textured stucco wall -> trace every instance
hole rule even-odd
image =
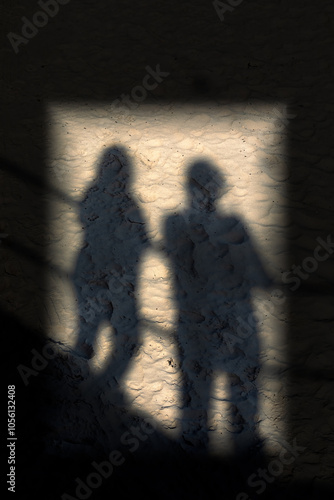
[[[180,365],[181,351],[176,334],[178,305],[175,284],[173,284],[173,267],[166,256],[163,220],[186,208],[186,165],[203,156],[225,174],[230,190],[218,205],[224,215],[230,211],[244,221],[266,268],[288,300],[283,305],[274,305],[273,313],[263,315],[258,329],[258,374],[245,389],[257,399],[257,434],[268,462],[279,454],[276,442],[295,440],[305,448],[296,461],[286,466],[276,483],[307,485],[306,492],[333,480],[332,291],[333,255],[313,264],[319,237],[325,241],[332,232],[332,66],[331,63],[333,8],[331,2],[240,2],[220,20],[212,3],[200,1],[172,6],[167,3],[123,3],[121,6],[85,2],[78,7],[73,0],[14,53],[6,35],[11,30],[20,33],[23,17],[32,18],[39,6],[12,6],[3,8],[6,21],[3,58],[7,70],[1,81],[3,155],[0,196],[4,207],[0,215],[1,256],[1,310],[22,322],[8,355],[21,394],[33,415],[26,417],[33,431],[25,442],[22,460],[32,487],[42,469],[46,479],[56,457],[67,459],[83,454],[89,471],[89,457],[102,457],[118,444],[122,434],[146,416],[158,427],[138,451],[142,461],[152,451],[198,452],[203,445],[221,458],[233,456],[235,443],[248,444],[247,423],[233,435],[237,420],[235,407],[228,407],[226,367],[202,353],[202,366]],[[127,278],[129,294],[140,292],[138,320],[130,327],[137,331],[139,348],[135,348],[130,362],[115,366],[110,362],[116,338],[106,325],[89,339],[89,327],[81,328],[76,293],[88,278],[81,272],[75,273],[76,262],[85,241],[85,228],[96,228],[98,217],[108,226],[108,203],[88,202],[89,217],[80,219],[85,205],[81,202],[90,185],[94,185],[103,150],[120,144],[134,168],[133,191],[129,198],[135,201],[147,226],[145,238],[134,232],[133,247],[144,240],[137,283]],[[142,84],[148,68],[157,65],[170,74],[133,109],[111,106],[123,94]],[[27,387],[17,372],[17,364],[31,366],[31,347],[41,352],[45,338],[49,338],[57,354],[39,374],[31,376]],[[116,272],[122,274],[129,264],[123,236],[133,230],[125,216],[133,207],[126,201],[116,206],[125,210],[111,221],[109,228],[114,238],[116,222],[122,220]],[[181,405],[185,371],[193,377],[196,389],[190,404],[189,427],[181,429],[185,414]],[[199,407],[208,387],[208,376],[215,380],[210,406],[210,431]],[[282,282],[282,274],[308,261],[311,272],[293,283]],[[131,308],[131,300],[108,294],[103,315],[110,302],[126,316]],[[259,311],[264,303],[271,302],[270,293],[255,290],[253,308]],[[83,259],[88,258],[88,270],[96,257],[100,264],[106,258],[107,246],[104,253],[81,251]],[[118,344],[121,353],[117,359],[130,360],[131,339]],[[99,246],[98,235],[104,231],[90,232],[90,243]],[[208,308],[217,306],[213,296],[204,302]],[[121,371],[118,382],[111,377],[113,369]],[[105,290],[106,275],[95,286]],[[187,329],[196,322],[195,317],[186,318]],[[84,296],[95,303],[94,290]],[[15,332],[3,321],[4,332]],[[62,474],[70,486],[72,474]],[[247,366],[247,351],[240,346]],[[88,359],[92,342],[95,355]]]

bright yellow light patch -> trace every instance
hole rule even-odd
[[[177,364],[178,355],[175,341],[178,313],[171,266],[161,250],[164,244],[164,224],[167,217],[187,210],[187,174],[189,165],[200,159],[211,162],[226,180],[226,190],[216,207],[225,216],[233,215],[242,220],[267,271],[278,283],[285,266],[286,247],[285,230],[287,222],[285,208],[287,172],[285,142],[287,131],[284,105],[275,103],[250,103],[223,105],[214,102],[193,105],[174,105],[144,104],[134,111],[123,108],[114,109],[108,104],[84,103],[86,105],[51,103],[48,108],[49,133],[48,144],[49,183],[55,188],[49,199],[50,241],[48,252],[50,263],[48,309],[50,320],[50,336],[74,348],[77,340],[78,314],[73,278],[77,257],[85,240],[79,216],[82,201],[88,188],[94,183],[101,156],[108,147],[121,146],[126,151],[133,170],[130,194],[142,213],[150,246],[142,258],[136,293],[142,345],[128,367],[122,386],[130,409],[153,415],[161,430],[172,439],[177,439],[181,431],[180,388],[182,384]],[[286,363],[286,343],[281,308],[276,304],[272,313],[261,312],[260,341],[262,367],[258,381],[260,433],[270,440],[272,435],[282,436],[284,432],[283,386],[277,375]],[[212,399],[210,405],[210,450],[223,455],[233,448],[220,420],[226,414],[224,372],[214,374]],[[104,323],[98,331],[95,340],[95,357],[88,362],[92,373],[103,374],[113,353],[113,330]],[[270,299],[270,293],[255,289],[253,296],[253,306],[257,310]]]

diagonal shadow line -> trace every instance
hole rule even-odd
[[[55,271],[61,275],[66,278],[71,279],[71,274],[67,273],[60,267],[53,263],[52,264],[46,259],[43,251],[39,254],[28,247],[14,240],[10,236],[7,238],[2,240],[1,243],[3,246],[17,254],[18,254],[29,260],[40,267],[45,271],[47,268]]]
[[[44,178],[38,176],[28,171],[16,163],[7,159],[8,158],[0,157],[0,169],[5,170],[17,178],[37,187],[42,191],[44,196],[50,193],[68,203],[74,206],[79,206],[79,202],[70,197],[62,191],[46,182]]]

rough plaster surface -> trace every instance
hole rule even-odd
[[[1,302],[6,310],[17,313],[32,330],[45,330],[58,354],[42,375],[52,396],[40,406],[47,431],[44,438],[52,455],[67,456],[98,450],[103,455],[119,445],[119,436],[138,420],[149,417],[158,430],[142,448],[174,444],[191,453],[204,451],[226,457],[241,448],[260,444],[268,457],[277,457],[277,442],[295,439],[307,449],[297,461],[283,470],[289,482],[305,477],[305,466],[315,482],[332,480],[333,423],[331,398],[332,298],[327,289],[333,274],[333,257],[324,260],[306,281],[312,290],[303,296],[282,287],[281,274],[313,254],[319,236],[325,239],[331,231],[332,200],[326,187],[333,182],[331,149],[323,146],[332,115],[320,89],[331,85],[332,76],[327,58],[318,56],[326,42],[332,6],[329,2],[321,14],[313,7],[317,22],[314,27],[312,9],[283,5],[243,4],[230,14],[237,17],[239,9],[246,9],[245,30],[234,38],[232,17],[224,23],[203,22],[195,5],[178,7],[194,21],[184,26],[184,36],[190,46],[178,54],[186,69],[175,74],[175,55],[167,50],[163,58],[152,42],[157,36],[168,46],[174,36],[164,18],[169,15],[168,4],[152,13],[150,37],[141,26],[144,14],[125,3],[114,18],[129,19],[114,28],[134,41],[130,59],[119,61],[120,92],[129,92],[145,76],[145,42],[151,46],[151,58],[172,74],[154,93],[155,98],[168,96],[164,104],[142,102],[136,109],[114,108],[111,101],[98,104],[88,99],[68,101],[62,97],[66,86],[52,87],[56,69],[49,69],[43,92],[52,91],[53,99],[45,99],[46,126],[31,131],[33,103],[24,102],[26,78],[39,88],[39,70],[47,56],[28,53],[11,95],[11,104],[20,108],[20,128],[6,145],[6,153],[25,163],[28,172],[35,172],[32,162],[41,141],[48,143],[45,159],[49,189],[42,194],[49,213],[46,227],[33,216],[41,190],[6,172],[1,174],[2,200],[12,217],[1,219],[1,235],[22,245],[14,252],[2,244]],[[228,226],[218,241],[214,223],[202,222],[195,209],[189,211],[187,168],[199,159],[211,163],[224,178],[227,189],[217,203],[217,211]],[[224,343],[224,332],[236,333],[238,316],[246,320],[255,310],[261,319],[250,339],[237,344],[239,354],[234,358]],[[81,80],[86,61],[74,54],[69,73],[80,95],[104,100],[98,73],[95,83]],[[189,89],[189,102],[196,88],[204,87],[213,98],[195,106],[174,103],[172,96],[180,88]],[[235,288],[226,285],[231,275],[217,266],[220,249],[228,246],[228,257],[239,251]],[[295,43],[266,44],[272,30],[293,32],[307,18],[311,28],[298,34]],[[243,268],[252,269],[253,254],[259,256],[266,272],[275,283],[266,288],[258,287],[258,271],[245,277]],[[292,342],[299,355],[299,365],[289,366],[286,332],[297,325],[299,330]],[[86,40],[85,29],[78,32],[65,15],[65,7],[60,15],[63,29],[74,30],[78,49]],[[47,252],[45,288],[35,285],[40,271],[38,257]],[[209,43],[223,28],[233,45],[213,48]],[[101,23],[105,13],[92,9],[87,23],[93,39],[99,36],[89,18]],[[262,25],[247,51],[247,31],[256,23],[260,8]],[[214,62],[209,71],[197,68],[196,61],[209,51]],[[204,299],[188,304],[182,297],[192,296],[200,282],[205,291]],[[289,392],[289,372],[301,377],[299,393]],[[129,70],[134,59],[142,61],[143,72],[135,76]],[[55,68],[70,46],[59,42]],[[296,434],[286,434],[287,407]],[[295,150],[288,149],[295,169],[288,172],[287,147],[293,141]],[[190,252],[184,244],[184,227],[194,245]],[[279,288],[289,299],[289,306],[276,300]],[[31,139],[23,156],[19,149],[26,135]],[[175,279],[183,264],[188,281]],[[28,199],[31,209],[22,214],[19,204]],[[293,94],[298,95],[299,105],[285,105]],[[226,90],[224,100],[213,97],[223,85]],[[241,102],[231,104],[228,97],[237,91]],[[103,164],[112,178],[98,177]],[[97,42],[88,49],[105,56]],[[313,41],[311,52],[303,47],[310,35]],[[254,252],[245,251],[245,242],[249,236]],[[206,31],[208,46],[197,43]],[[203,275],[193,270],[204,261]],[[177,228],[167,237],[175,216]],[[180,304],[188,306],[179,320]],[[29,252],[37,258],[37,264],[29,261]],[[302,368],[307,366],[310,371],[307,381]],[[229,223],[228,217],[236,217],[238,224]]]

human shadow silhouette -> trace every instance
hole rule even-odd
[[[98,328],[105,322],[113,327],[113,349],[107,361],[108,374],[117,382],[122,379],[133,355],[139,347],[138,323],[136,297],[138,267],[142,252],[149,246],[145,231],[145,223],[138,207],[131,197],[132,166],[129,158],[123,147],[116,146],[107,149],[102,156],[98,169],[96,179],[89,188],[81,204],[80,218],[84,235],[84,243],[77,260],[73,277],[79,309],[79,324],[75,352],[88,359],[94,356],[94,344],[97,340]]]
[[[221,216],[214,204],[223,191],[223,180],[218,171],[207,162],[196,162],[189,170],[189,205],[186,210],[167,219],[165,246],[174,268],[176,293],[180,312],[178,333],[179,357],[184,377],[182,391],[182,419],[184,446],[157,428],[146,435],[142,423],[150,416],[126,404],[122,387],[112,380],[121,382],[140,343],[135,293],[137,287],[138,265],[148,245],[143,218],[131,196],[131,164],[123,148],[115,147],[107,150],[102,156],[96,178],[87,191],[81,205],[81,218],[84,244],[79,254],[73,278],[79,304],[79,329],[75,352],[81,356],[70,355],[71,377],[59,380],[58,397],[53,388],[52,400],[58,400],[61,409],[65,401],[72,405],[70,439],[62,428],[63,413],[59,421],[64,436],[61,441],[70,450],[58,469],[52,461],[42,465],[53,471],[58,499],[65,492],[78,494],[74,477],[85,479],[96,473],[95,464],[105,464],[111,450],[117,449],[126,459],[124,465],[114,468],[113,472],[94,493],[94,497],[103,499],[115,494],[120,498],[127,498],[141,490],[150,498],[182,498],[236,498],[257,466],[265,467],[265,456],[254,453],[250,459],[242,452],[217,458],[196,453],[201,449],[207,450],[209,405],[212,394],[212,376],[215,370],[225,371],[230,379],[229,414],[223,417],[229,421],[229,431],[256,440],[255,416],[257,407],[256,373],[259,367],[259,348],[256,328],[240,342],[234,342],[240,328],[251,313],[250,294],[251,285],[266,285],[268,280],[241,222],[237,218]],[[98,339],[98,331],[104,321],[114,328],[114,345],[103,371],[92,373],[84,360],[94,357],[93,347]],[[194,455],[183,453],[188,444],[196,448]],[[81,391],[82,380],[85,376],[89,383],[87,391]]]
[[[228,380],[224,395],[219,398],[225,402],[224,427],[234,438],[234,453],[239,454],[258,446],[259,442],[256,427],[258,399],[256,380],[260,367],[258,329],[251,302],[251,291],[253,287],[267,287],[270,282],[252,242],[241,220],[233,216],[225,216],[217,210],[216,203],[227,187],[218,169],[206,161],[198,161],[190,165],[188,177],[188,206],[184,211],[168,217],[165,222],[166,250],[172,266],[179,314],[177,337],[179,362],[182,371],[183,385],[181,390],[182,426],[182,436],[187,449],[207,450],[209,427],[208,414],[213,396],[213,377],[217,371],[224,372]]]

